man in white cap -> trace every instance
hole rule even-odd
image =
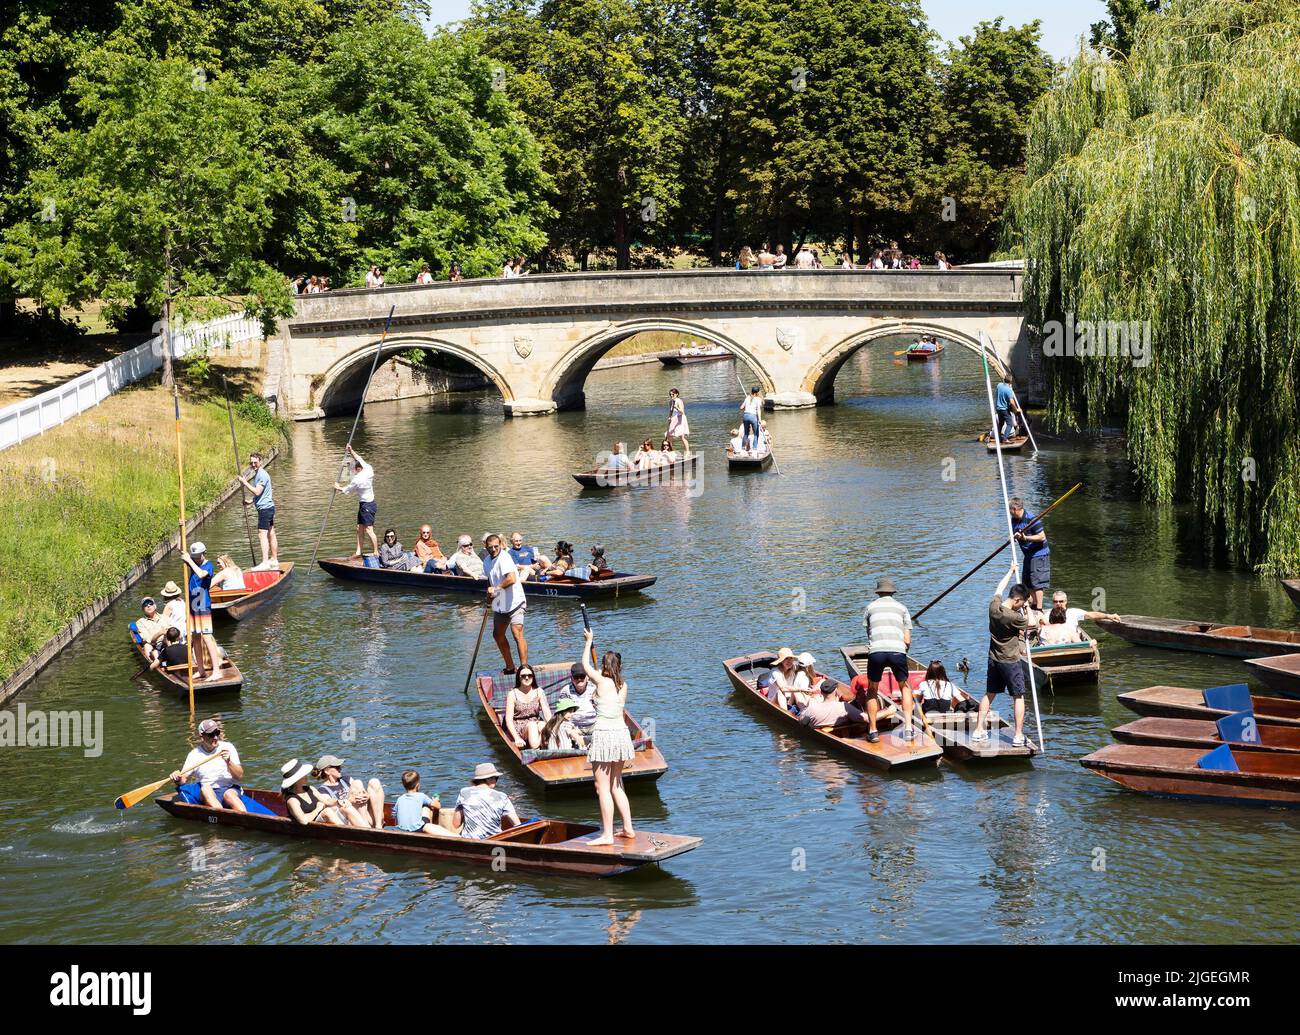
[[[875,588],[877,599],[868,604],[862,621],[868,632],[867,678],[865,688],[860,684],[861,676],[856,677],[851,689],[865,692],[869,728],[867,740],[874,743],[879,739],[876,725],[879,708],[879,685],[885,670],[891,671],[901,691],[904,717],[900,736],[910,740],[915,734],[912,724],[914,701],[908,674],[907,652],[910,645],[912,625],[909,610],[895,598],[896,588],[892,579],[886,576],[878,579]]]
[[[171,774],[172,781],[179,786],[183,778],[181,772],[199,766],[189,777],[198,782],[203,803],[212,808],[226,808],[240,812],[248,811],[242,802],[239,781],[243,780],[244,772],[238,753],[233,744],[223,739],[223,730],[218,719],[207,718],[198,725],[199,744],[189,752],[181,768]]]
[[[189,598],[190,628],[193,635],[191,645],[192,664],[199,665],[195,676],[206,681],[215,681],[221,679],[222,653],[214,637],[213,632],[210,590],[215,568],[211,561],[207,560],[205,544],[197,540],[189,548],[189,556],[183,558],[191,571],[189,578]],[[208,661],[205,669],[202,658],[206,651]]]
[[[521,823],[519,816],[509,797],[495,788],[501,775],[492,763],[483,763],[476,766],[471,785],[461,789],[456,803],[454,815],[454,827],[465,837],[482,839],[492,836]]]
[[[473,550],[472,539],[468,534],[461,534],[458,538],[457,549],[446,561],[445,568],[449,573],[456,574],[478,579],[486,578],[483,563]]]

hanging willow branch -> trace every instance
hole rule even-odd
[[[1013,201],[1008,225],[1027,262],[1025,304],[1031,325],[1067,320],[1150,322],[1150,362],[1140,367],[1128,356],[1044,358],[1050,414],[1057,426],[1099,426],[1107,415],[1124,414],[1130,458],[1147,497],[1159,502],[1188,501],[1203,518],[1204,535],[1221,540],[1234,557],[1268,574],[1300,572],[1300,415],[1297,397],[1300,343],[1300,0],[1176,0],[1165,13],[1144,17],[1127,60],[1082,53],[1033,113],[1028,138],[1026,185]]]

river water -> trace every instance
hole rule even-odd
[[[1300,824],[1290,813],[1139,797],[1086,772],[1076,762],[1131,716],[1115,700],[1116,691],[1158,683],[1200,686],[1246,678],[1239,661],[1133,648],[1103,633],[1101,685],[1041,700],[1047,752],[1032,768],[881,777],[788,736],[731,694],[722,659],[786,644],[840,673],[839,646],[861,639],[861,614],[876,576],[890,573],[914,611],[1006,536],[996,464],[974,439],[988,418],[982,373],[973,355],[951,347],[938,364],[901,366],[887,341],[857,354],[839,374],[837,406],[769,415],[781,471],[731,477],[720,453],[740,400],[732,361],[669,371],[648,364],[592,373],[585,412],[505,422],[495,397],[372,405],[355,444],[378,471],[379,529],[392,522],[408,545],[424,520],[446,547],[458,532],[520,531],[546,551],[561,536],[584,548],[599,540],[617,569],[660,576],[645,596],[592,608],[598,646],[623,652],[633,714],[653,721],[670,769],[657,786],[631,796],[639,826],[704,837],[702,847],[659,868],[604,881],[518,876],[182,823],[147,802],[123,813],[112,808],[115,795],[169,772],[188,750],[188,709],[140,679],[123,635],[139,594],[119,603],[22,693],[26,708],[102,711],[105,746],[94,759],[75,748],[0,749],[5,805],[0,823],[0,940],[175,943],[195,936],[226,942],[1121,942],[1292,941],[1297,925],[1295,846]],[[496,762],[521,812],[593,820],[594,795],[543,796],[524,783],[461,693],[481,611],[480,602],[340,583],[306,567],[350,418],[293,426],[290,448],[273,466],[282,556],[303,564],[282,601],[219,636],[246,673],[244,692],[217,705],[254,786],[274,786],[286,758],[342,754],[354,775],[379,776],[391,793],[408,765],[449,802],[478,761]],[[1107,610],[1294,626],[1298,617],[1275,583],[1207,564],[1177,510],[1140,504],[1117,444],[1046,442],[1037,459],[1008,457],[1009,485],[1037,510],[1080,479],[1087,485],[1049,520],[1055,581],[1082,607],[1103,591]],[[568,477],[612,442],[662,433],[669,386],[681,386],[703,467],[698,487],[585,493]],[[972,661],[971,690],[983,690],[987,600],[1004,569],[999,561],[931,610],[913,637],[917,657]],[[531,605],[527,626],[533,663],[578,658],[582,628],[575,606],[551,601]],[[199,531],[210,548],[246,554],[238,506],[227,506]],[[353,505],[335,505],[322,554],[350,552]],[[139,590],[155,592],[179,570],[171,558]],[[501,664],[488,639],[478,667]]]

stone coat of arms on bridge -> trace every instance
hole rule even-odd
[[[776,331],[777,341],[784,350],[789,351],[802,345],[802,329],[796,326],[777,326]]]
[[[533,340],[530,336],[516,335],[513,340],[514,348],[520,359],[526,359],[532,354],[533,348]]]

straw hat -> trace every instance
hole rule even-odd
[[[779,650],[775,660],[775,664],[779,664],[788,659],[794,658],[795,656],[791,649],[787,647],[781,647]]]
[[[182,592],[174,581],[168,581],[163,588],[161,595],[166,599],[180,597]]]
[[[281,768],[283,778],[281,788],[286,791],[312,772],[312,767],[306,763],[301,763],[295,758],[284,764]]]
[[[476,766],[473,777],[473,782],[478,782],[493,778],[500,778],[502,775],[492,763],[481,763]]]

